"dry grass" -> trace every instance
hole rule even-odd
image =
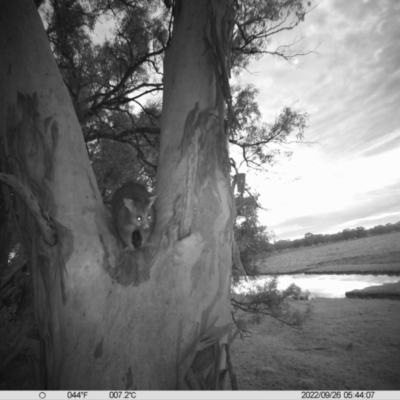
[[[256,268],[259,274],[268,274],[317,273],[370,273],[387,273],[400,274],[400,232],[376,236],[360,239],[303,248],[295,250],[291,250],[280,252],[275,252],[270,256],[265,259],[251,262]]]
[[[400,390],[400,301],[372,299],[316,299],[306,302],[297,302],[296,306],[305,308],[310,304],[313,310],[299,332],[270,319],[252,329],[258,333],[249,338],[235,341],[232,346],[232,358],[236,367],[239,389],[246,390]],[[260,274],[327,273],[387,273],[400,274],[400,232],[379,236],[276,253],[266,259],[253,262]],[[400,283],[374,287],[373,291],[391,291],[398,293]]]
[[[326,390],[400,390],[400,301],[386,300],[332,299],[316,299],[306,302],[298,302],[299,306],[306,307],[309,302],[313,306],[313,312],[305,322],[302,331],[297,331],[270,319],[252,329],[260,333],[244,340],[236,339],[232,346],[231,352],[240,390]]]

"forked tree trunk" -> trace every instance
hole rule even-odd
[[[219,73],[224,66],[220,45],[229,38],[231,1],[177,1],[173,41],[165,60],[165,84],[159,171],[157,182],[157,226],[148,250],[131,254],[121,251],[112,227],[110,214],[103,205],[85,148],[80,127],[69,96],[52,55],[42,24],[32,1],[20,0],[0,1],[0,94],[1,172],[15,176],[32,191],[44,210],[52,217],[57,235],[57,245],[48,244],[41,238],[34,222],[18,198],[15,205],[24,245],[30,256],[38,324],[42,341],[45,366],[43,385],[50,389],[171,389],[220,387],[219,379],[224,360],[222,343],[226,341],[230,322],[230,287],[233,204],[229,181],[229,163],[224,125],[224,107]],[[14,197],[4,188],[10,202]]]

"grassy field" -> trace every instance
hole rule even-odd
[[[396,300],[400,300],[400,281],[393,283],[388,283],[381,285],[375,285],[367,287],[363,289],[357,289],[347,292],[346,293],[346,297],[351,298],[365,298],[369,299],[373,298],[382,299],[382,298]]]
[[[265,259],[250,262],[256,269],[259,274],[283,274],[306,273],[314,274],[318,273],[322,273],[326,274],[330,273],[381,274],[400,274],[400,232],[375,236],[366,238],[316,246],[307,247],[295,250],[290,250],[273,253]]]
[[[295,330],[272,319],[265,320],[262,324],[248,327],[256,334],[243,340],[236,338],[231,347],[232,358],[240,390],[400,390],[400,301],[385,300],[337,299],[315,299],[307,302],[297,302],[296,307],[312,306],[312,311],[301,330]]]
[[[311,307],[311,312],[301,330],[295,330],[268,318],[262,324],[249,327],[254,333],[251,337],[244,340],[237,339],[232,345],[231,351],[240,390],[400,390],[400,301],[385,299],[320,299],[294,303],[294,307],[302,308]],[[252,262],[260,274],[328,273],[363,274],[380,274],[389,273],[400,276],[400,232],[361,239],[300,249],[274,253],[266,259]],[[400,298],[400,282],[392,284],[382,285],[351,292],[355,296]]]

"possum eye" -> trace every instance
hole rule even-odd
[[[142,217],[141,216],[137,216],[137,220],[140,221],[142,220]]]
[[[150,216],[149,214],[147,218],[149,219],[147,220],[149,220],[153,219],[152,218],[151,214]]]

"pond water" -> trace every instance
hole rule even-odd
[[[329,298],[345,298],[345,292],[357,289],[362,289],[369,286],[380,285],[387,283],[394,283],[400,281],[400,276],[378,275],[354,275],[356,274],[346,275],[316,274],[315,275],[307,274],[298,274],[294,275],[278,275],[278,290],[285,290],[290,284],[294,283],[304,291],[308,290],[310,293],[310,298],[322,297]],[[244,292],[250,287],[255,284],[261,284],[266,280],[272,279],[271,277],[261,276],[255,281],[243,282],[238,291]]]

